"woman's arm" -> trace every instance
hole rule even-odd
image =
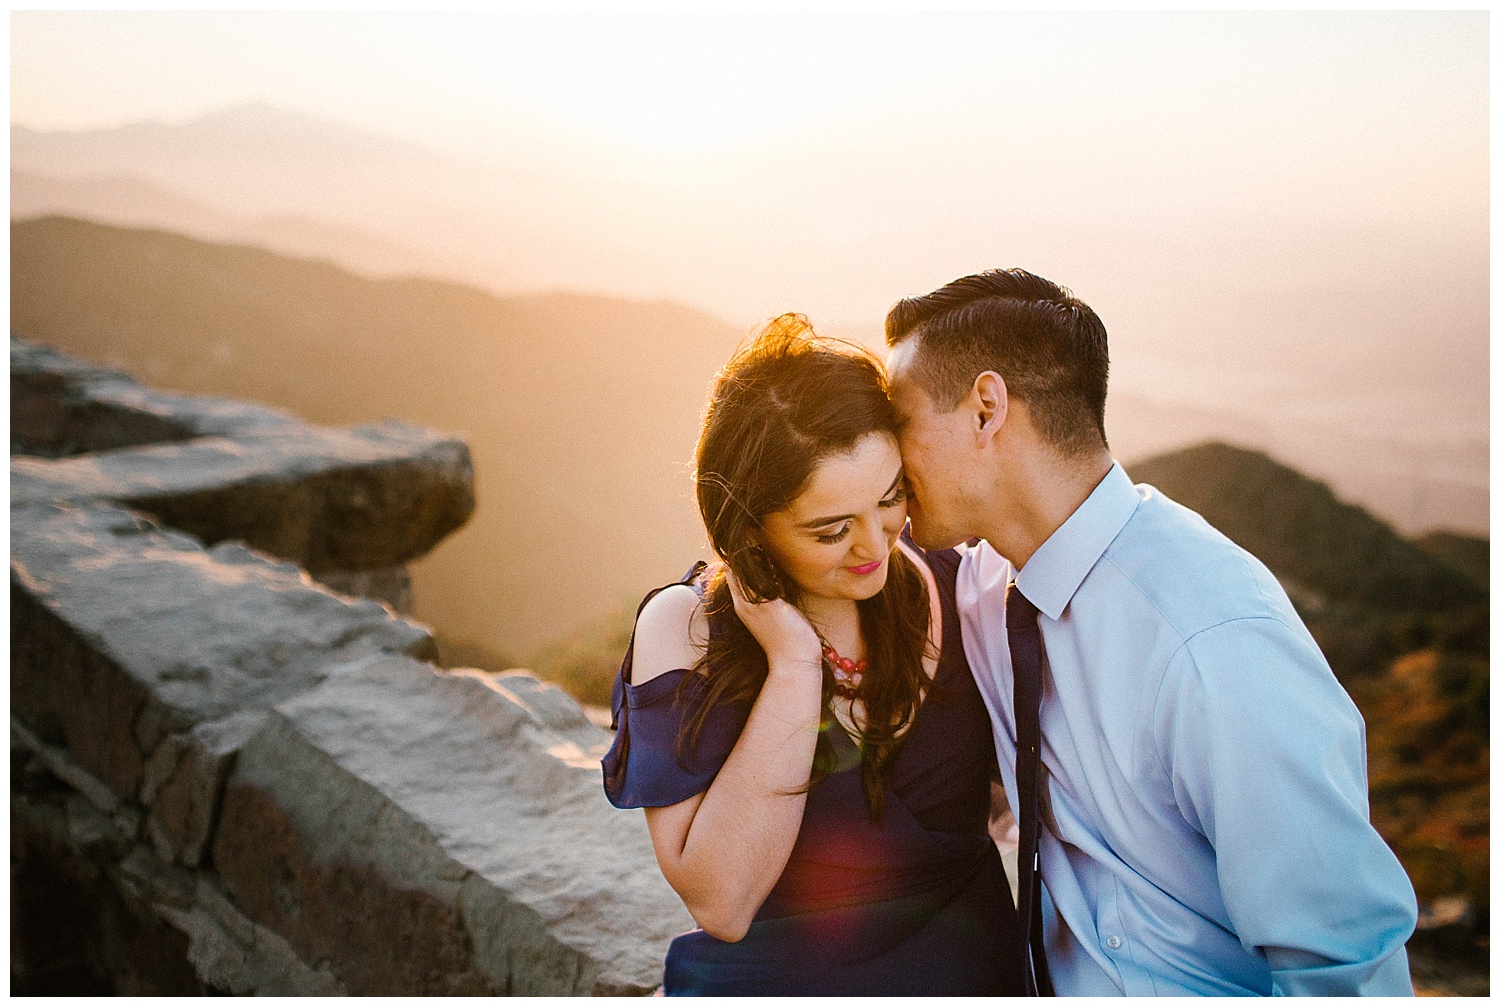
[[[674,805],[645,810],[659,866],[701,928],[720,940],[739,941],[784,869],[800,828],[809,779],[820,719],[822,679],[820,646],[815,632],[796,609],[782,600],[748,606],[731,578],[737,612],[768,652],[769,673],[734,749],[706,792]],[[685,668],[683,641],[704,635],[694,632],[694,623],[703,618],[694,594],[673,590],[661,593],[643,612],[636,631],[636,682],[667,671],[662,662]]]

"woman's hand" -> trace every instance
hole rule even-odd
[[[822,645],[817,633],[799,609],[782,599],[775,599],[760,603],[752,603],[746,597],[732,569],[725,568],[725,578],[733,599],[736,614],[766,652],[771,667],[810,664],[821,669]]]

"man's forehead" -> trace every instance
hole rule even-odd
[[[931,408],[930,396],[915,375],[915,339],[907,339],[892,348],[886,362],[890,397],[899,419],[905,421]]]
[[[889,350],[886,360],[887,370],[893,380],[904,379],[914,361],[917,349],[918,337],[910,336],[897,344]]]

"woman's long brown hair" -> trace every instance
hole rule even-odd
[[[803,315],[786,314],[774,320],[732,358],[716,379],[697,448],[695,482],[700,511],[716,554],[733,570],[751,602],[781,597],[796,605],[799,589],[760,545],[764,518],[793,504],[822,459],[851,451],[862,437],[879,431],[895,435],[896,425],[880,363],[862,348],[817,337]],[[883,774],[895,753],[901,731],[914,719],[928,681],[922,663],[927,647],[930,613],[925,579],[901,549],[891,553],[887,582],[878,594],[857,604],[868,666],[861,691],[865,720],[859,731],[862,780],[872,818],[879,821],[883,808]],[[768,675],[767,655],[736,615],[721,565],[709,575],[705,604],[714,631],[695,670],[704,676],[705,695],[678,742],[679,755],[686,757],[695,749],[709,711],[720,703],[753,702]],[[823,729],[819,734],[810,788],[828,775],[836,761],[829,737],[834,680],[826,660],[823,677]]]

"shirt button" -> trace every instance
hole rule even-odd
[[[1121,938],[1117,935],[1110,935],[1106,940],[1106,945],[1112,950],[1119,949],[1122,944]]]

